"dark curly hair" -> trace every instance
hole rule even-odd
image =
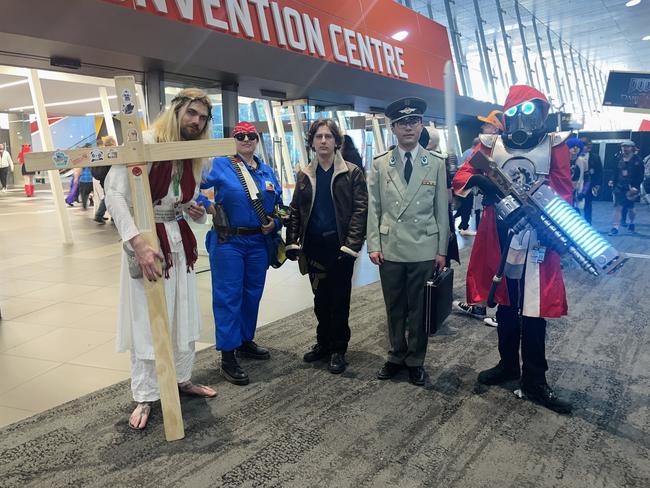
[[[341,133],[337,123],[331,118],[325,119],[319,119],[313,122],[308,132],[307,142],[309,147],[312,148],[313,146],[313,141],[315,137],[316,133],[320,127],[325,126],[329,129],[333,136],[335,141],[336,148],[339,150],[343,142],[343,137]]]

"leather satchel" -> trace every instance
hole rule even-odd
[[[436,270],[433,277],[425,282],[424,289],[425,298],[424,325],[425,329],[429,335],[434,335],[444,321],[451,313],[452,309],[453,287],[453,268],[445,268],[441,271]]]

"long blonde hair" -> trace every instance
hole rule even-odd
[[[209,139],[211,134],[212,105],[207,95],[204,91],[197,88],[187,88],[182,90],[173,98],[170,108],[161,113],[152,124],[151,128],[155,136],[157,142],[176,142],[182,140],[179,121],[184,115],[190,104],[197,101],[203,104],[208,110],[208,120],[203,130],[197,139]],[[197,185],[200,183],[203,170],[208,167],[208,158],[192,159],[192,165],[194,178]]]

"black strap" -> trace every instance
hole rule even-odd
[[[262,225],[266,225],[268,222],[268,218],[261,199],[259,198],[253,198],[249,191],[247,186],[242,172],[237,159],[233,156],[229,156],[229,159],[236,173],[238,178],[248,197]]]

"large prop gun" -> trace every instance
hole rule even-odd
[[[496,217],[507,223],[511,229],[511,235],[527,228],[535,229],[541,241],[561,254],[568,252],[584,270],[596,276],[604,273],[611,274],[623,265],[627,258],[612,246],[567,202],[552,189],[545,178],[539,178],[536,182],[528,183],[530,179],[520,168],[512,169],[502,169],[492,160],[478,150],[469,162],[473,167],[482,171],[498,189],[498,201],[495,205]]]

